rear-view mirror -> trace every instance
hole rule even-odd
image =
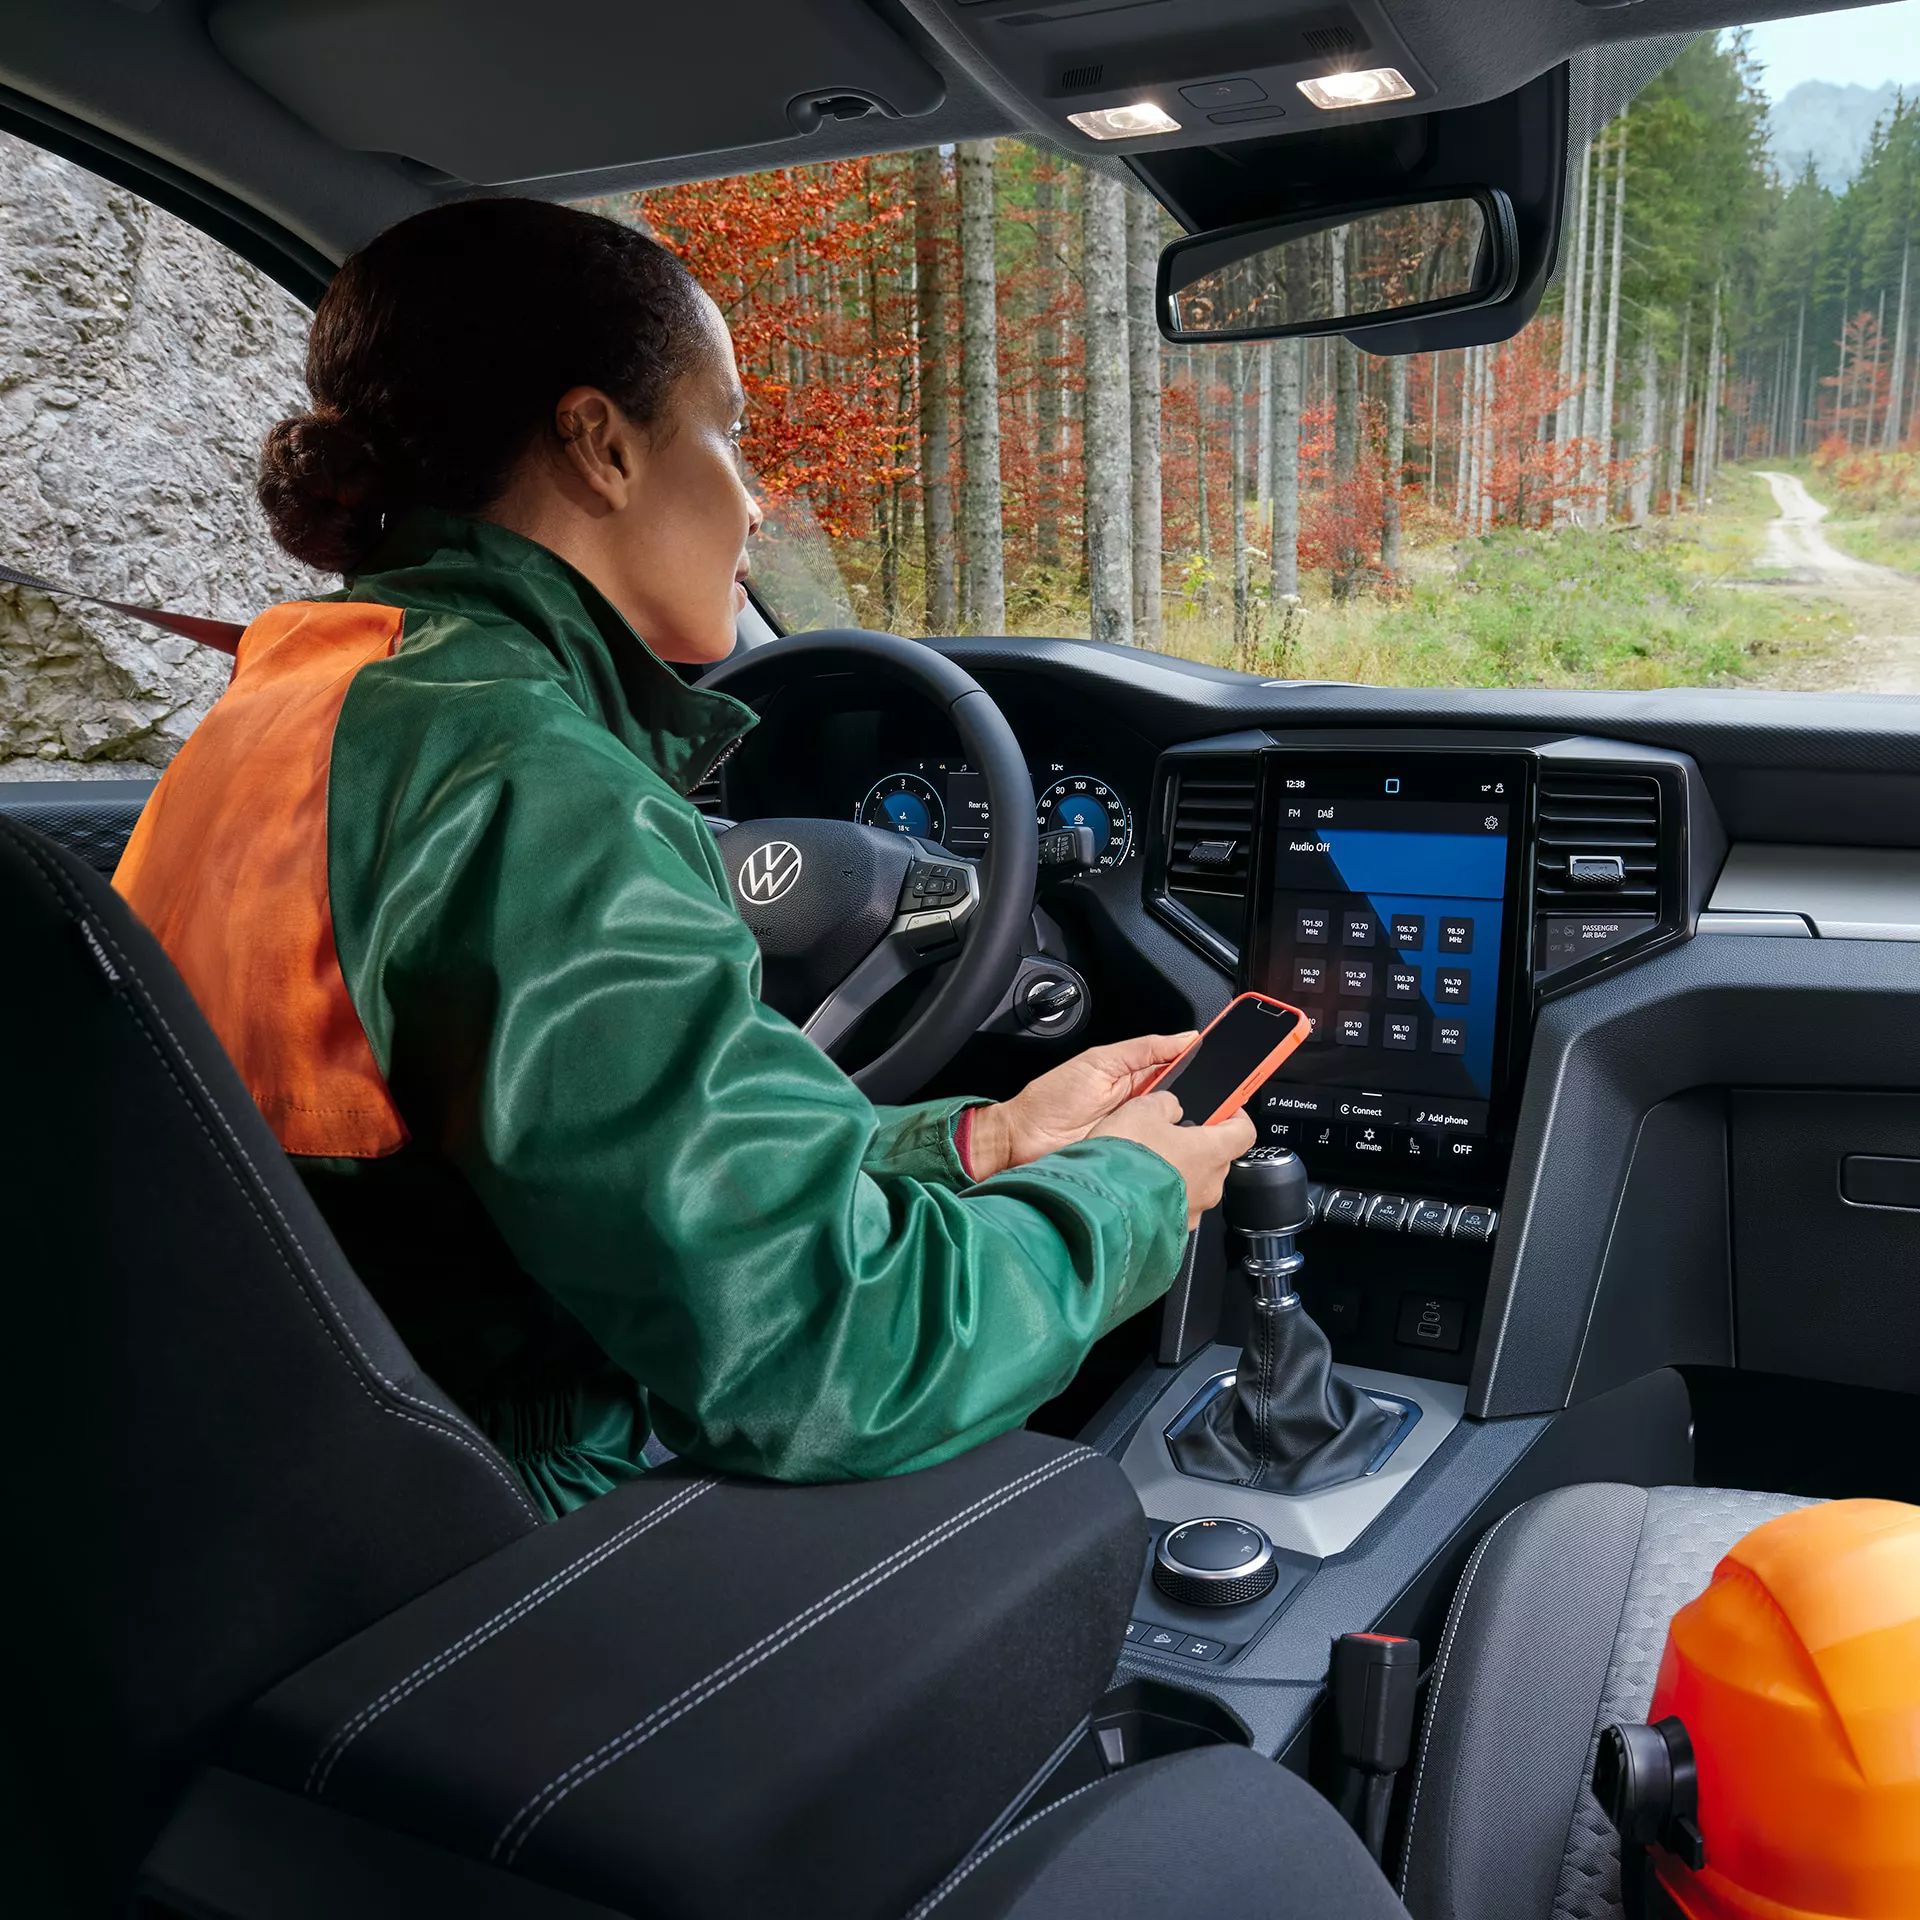
[[[1170,340],[1247,340],[1337,333],[1493,304],[1510,294],[1517,274],[1516,226],[1510,201],[1499,190],[1480,188],[1418,199],[1324,209],[1307,218],[1257,222],[1192,235],[1168,245],[1160,258],[1158,311],[1162,333]]]

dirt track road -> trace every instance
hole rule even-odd
[[[1854,622],[1856,636],[1843,655],[1815,678],[1794,683],[1878,693],[1920,694],[1920,580],[1889,567],[1858,560],[1834,547],[1821,525],[1830,509],[1814,499],[1797,475],[1760,469],[1774,497],[1779,516],[1768,524],[1759,566],[1770,571],[1763,585],[1786,590],[1813,589],[1822,599],[1839,606]]]

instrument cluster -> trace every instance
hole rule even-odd
[[[991,840],[990,810],[983,777],[962,759],[933,757],[905,759],[870,783],[854,807],[854,817],[864,824],[884,827],[942,844],[955,853],[974,860],[983,856]],[[1134,854],[1136,834],[1132,809],[1114,784],[1077,764],[1054,759],[1032,766],[1040,831],[1083,826],[1092,831],[1097,855],[1096,872],[1117,870]]]

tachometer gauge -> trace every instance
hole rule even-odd
[[[941,797],[929,781],[918,774],[904,771],[885,776],[871,788],[855,814],[861,824],[890,828],[898,832],[938,843],[945,841],[945,816]]]
[[[1084,825],[1093,832],[1100,869],[1111,869],[1121,865],[1132,849],[1133,827],[1131,813],[1118,793],[1105,782],[1088,776],[1070,776],[1057,781],[1038,797],[1038,824],[1043,832]]]

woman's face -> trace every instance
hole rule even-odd
[[[735,617],[747,604],[748,546],[764,517],[744,480],[739,449],[744,401],[729,332],[716,306],[702,295],[708,337],[703,352],[672,390],[662,417],[643,433],[643,444],[611,560],[616,578],[601,584],[659,657],[677,663],[707,663],[725,658],[735,644]]]

